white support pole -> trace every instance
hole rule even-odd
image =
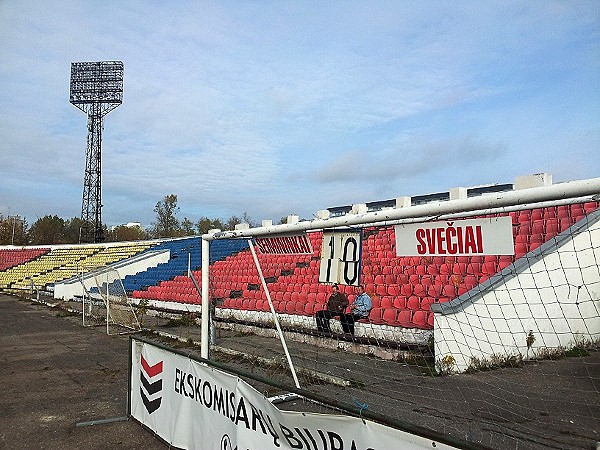
[[[328,228],[345,227],[433,216],[435,217],[447,214],[459,213],[511,206],[581,197],[600,195],[600,178],[581,180],[556,184],[549,186],[544,186],[461,199],[430,203],[401,208],[394,208],[359,214],[347,214],[343,216],[326,219],[318,219],[294,223],[228,231],[204,235],[202,237],[211,240],[229,238],[247,238]]]
[[[209,330],[209,278],[210,248],[209,241],[203,238],[202,239],[201,286],[202,295],[201,306],[201,358],[209,359],[210,328]]]
[[[257,270],[271,310],[276,328],[278,333],[291,371],[295,384],[296,388],[300,388],[300,386],[294,366],[289,353],[285,339],[283,335],[273,303],[259,262],[253,245],[252,241],[248,240],[250,250],[252,254]]]
[[[108,277],[108,273],[107,271],[106,278],[106,331],[108,336],[109,334],[109,310],[110,312],[109,305],[110,300],[109,298],[109,294]]]

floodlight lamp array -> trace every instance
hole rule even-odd
[[[80,105],[99,104],[110,104],[116,107],[122,103],[123,89],[123,63],[120,61],[103,61],[101,62],[79,62],[71,64],[70,103],[76,106]]]

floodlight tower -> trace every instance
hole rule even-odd
[[[79,62],[71,64],[70,97],[70,103],[88,115],[88,130],[86,160],[81,218],[82,222],[81,237],[82,242],[102,242],[104,238],[101,216],[101,142],[104,116],[117,107],[122,103],[123,87],[123,63],[119,61],[104,61],[100,62]]]

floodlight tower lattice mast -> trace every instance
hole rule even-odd
[[[117,107],[122,103],[123,87],[123,63],[119,61],[104,61],[100,62],[80,62],[71,64],[70,103],[88,115],[88,131],[81,218],[82,222],[81,242],[103,242],[104,236],[101,215],[101,150],[103,123],[104,116]]]

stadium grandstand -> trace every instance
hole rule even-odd
[[[123,243],[0,248],[0,291],[27,296],[34,293],[51,296],[55,302],[81,302],[85,296],[100,298],[103,291],[110,292],[114,278],[103,283],[101,273],[115,273],[130,304],[161,312],[205,314],[202,301],[206,292],[212,308],[208,319],[215,328],[274,338],[276,325],[282,325],[286,339],[328,349],[426,368],[433,374],[471,373],[494,368],[522,367],[523,361],[555,359],[576,348],[583,354],[597,350],[600,339],[599,191],[597,179],[572,182],[592,191],[574,195],[560,195],[561,183],[553,183],[549,174],[518,177],[515,182],[453,189],[446,192],[327,208],[318,212],[316,220],[302,221],[292,214],[286,225],[274,226],[267,220],[259,230],[240,225],[232,232],[213,231],[207,236]],[[317,332],[314,314],[325,307],[332,283],[323,282],[324,238],[330,232],[357,232],[360,236],[359,275],[356,283],[341,283],[341,289],[352,303],[358,281],[362,284],[374,303],[368,318],[358,321],[354,335],[343,334],[339,321],[332,319],[332,334]],[[510,251],[484,252],[472,241],[473,251],[452,251],[429,233],[420,242],[423,254],[402,254],[403,230],[418,226],[457,227],[463,220],[478,223],[508,223]],[[292,229],[305,229],[311,252],[288,254],[254,251],[252,239]],[[580,414],[598,425],[598,409],[590,407]],[[597,380],[598,366],[594,362],[585,369]],[[374,373],[378,379],[396,376],[392,373]],[[589,394],[598,400],[598,389]]]
[[[429,338],[419,330],[432,330],[434,326],[433,304],[443,304],[479,288],[485,282],[563,233],[569,233],[572,227],[585,221],[598,207],[598,201],[583,202],[466,216],[470,218],[511,217],[514,252],[508,255],[467,255],[407,256],[397,255],[394,224],[362,227],[361,281],[374,303],[368,319],[362,320],[355,334],[360,337],[379,337],[382,331],[404,330],[403,336],[412,336],[423,344]],[[125,243],[70,245],[16,248],[9,246],[0,249],[0,287],[5,293],[32,290],[47,292],[62,300],[82,298],[82,287],[95,271],[110,267],[119,271],[126,294],[136,302],[143,298],[156,308],[182,310],[177,304],[189,305],[185,309],[200,312],[201,297],[188,273],[201,282],[201,237],[189,237],[177,239]],[[269,322],[270,307],[245,239],[214,240],[210,255],[210,299],[217,306],[216,319],[228,317],[244,323]],[[266,254],[258,255],[276,312],[294,318],[290,322],[309,331],[315,328],[313,316],[327,302],[329,285],[318,281],[323,230],[308,232],[313,253],[299,256]],[[357,206],[362,213],[395,208],[400,201],[411,206],[450,201],[457,192],[449,191],[440,193],[333,208],[324,211],[328,217],[340,217],[355,213]],[[514,190],[514,184],[494,184],[463,189],[463,197],[470,198]],[[529,179],[533,184],[548,185],[548,174]],[[354,286],[341,286],[352,302],[354,295]],[[90,281],[86,287],[96,293],[100,288]]]

